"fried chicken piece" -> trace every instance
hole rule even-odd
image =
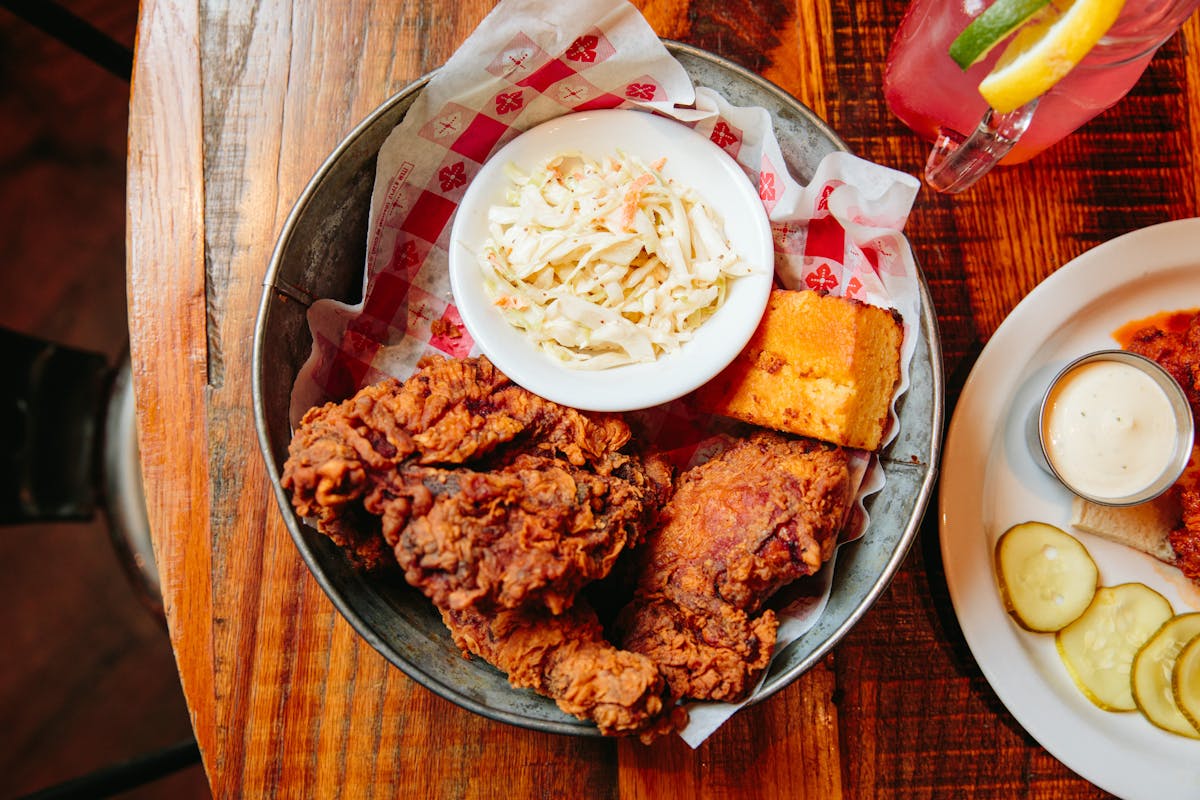
[[[528,688],[553,699],[564,712],[595,723],[604,735],[637,735],[645,742],[683,728],[687,718],[686,710],[676,705],[655,665],[647,657],[617,649],[604,639],[602,628],[593,610],[582,599],[561,614],[553,615],[544,610],[522,611],[505,610],[488,616],[472,608],[442,611],[443,619],[463,653],[476,654],[506,673],[513,687]]]
[[[1153,323],[1133,333],[1126,348],[1131,351],[1153,359],[1178,381],[1188,397],[1198,434],[1200,434],[1200,313],[1192,313],[1189,319],[1180,313],[1168,328]],[[1182,509],[1181,524],[1167,534],[1167,541],[1174,556],[1173,563],[1192,581],[1200,586],[1200,490],[1195,473],[1190,469],[1175,487]],[[1186,319],[1186,326],[1175,328]]]
[[[1197,426],[1200,431],[1200,312],[1193,315],[1184,330],[1166,330],[1156,325],[1150,325],[1133,333],[1126,349],[1154,360],[1176,379],[1187,394]]]
[[[661,528],[649,537],[640,558],[635,600],[619,614],[623,648],[649,657],[660,668],[675,696],[698,699],[736,701],[747,695],[769,663],[778,624],[773,610],[761,610],[766,599],[785,583],[816,572],[832,553],[852,500],[846,451],[811,441],[761,433],[739,443],[713,459],[684,473],[660,519]]]
[[[545,606],[555,612],[567,607],[582,584],[606,575],[619,552],[641,540],[669,488],[670,473],[661,461],[643,461],[620,451],[629,439],[629,428],[617,415],[587,414],[545,400],[512,383],[484,358],[455,360],[434,357],[423,361],[418,372],[405,382],[390,380],[365,388],[348,400],[308,411],[292,440],[282,480],[299,515],[316,520],[319,529],[348,550],[354,561],[369,569],[398,561],[410,583],[425,592],[440,608]]]
[[[1182,525],[1167,536],[1175,557],[1174,563],[1188,579],[1200,586],[1200,490],[1192,489],[1183,489],[1179,495],[1183,511],[1182,516]]]
[[[514,609],[536,602],[556,614],[570,606],[582,585],[608,575],[621,551],[639,540],[658,509],[662,485],[651,481],[633,459],[626,459],[613,474],[595,474],[556,459],[524,454],[497,470],[485,472],[427,467],[402,467],[396,482],[382,486],[364,500],[365,509],[382,517],[384,535],[411,585],[417,586],[441,608],[458,609],[474,605]],[[469,561],[463,561],[464,548],[469,548]]]
[[[371,444],[369,431],[360,432],[351,415],[352,400],[340,406],[333,404],[311,409],[305,415],[289,446],[289,458],[285,463],[280,485],[291,494],[293,507],[301,517],[316,521],[318,529],[346,551],[351,560],[361,568],[372,571],[395,563],[391,550],[382,536],[379,519],[367,512],[363,505],[363,498],[376,482],[375,476],[396,468],[397,459],[382,455]]]
[[[592,721],[606,734],[637,734],[647,738],[676,729],[687,714],[665,695],[665,682],[648,658],[618,650],[606,641],[594,612],[575,595],[585,583],[608,575],[619,553],[643,539],[670,489],[671,473],[665,461],[620,452],[631,434],[617,415],[587,414],[549,402],[515,385],[483,358],[460,361],[433,358],[406,382],[388,381],[364,389],[347,401],[308,411],[292,440],[282,482],[299,514],[311,519],[367,569],[398,562],[408,582],[432,599],[460,647],[507,672],[511,683],[552,697],[564,711]]]

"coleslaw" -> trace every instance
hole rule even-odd
[[[623,152],[596,161],[576,151],[554,156],[526,174],[510,163],[504,170],[511,183],[505,203],[488,209],[489,237],[479,256],[486,293],[510,324],[530,335],[541,349],[573,369],[601,369],[653,360],[677,350],[718,309],[728,294],[730,281],[752,272],[749,264],[735,252],[724,234],[722,221],[694,191],[664,176],[665,157],[648,166]]]

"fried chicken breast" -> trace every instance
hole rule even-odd
[[[620,450],[629,441],[629,428],[618,415],[590,415],[549,402],[513,384],[485,359],[456,360],[432,358],[407,382],[391,380],[365,388],[349,400],[309,410],[292,440],[281,481],[299,515],[309,518],[366,569],[398,562],[408,580],[442,608],[514,608],[540,604],[557,613],[569,605],[581,585],[607,575],[618,555],[641,539],[669,487],[669,468],[652,459],[647,463]]]
[[[697,699],[737,701],[751,691],[770,660],[778,625],[774,612],[762,605],[781,585],[816,571],[831,556],[852,500],[846,451],[811,441],[761,432],[683,474],[662,515],[660,529],[650,536],[640,555],[635,599],[618,616],[623,648],[649,657],[659,667],[675,696]]]

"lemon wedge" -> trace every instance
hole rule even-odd
[[[1083,59],[1115,22],[1124,5],[1124,0],[1059,0],[1044,8],[1019,29],[1000,57],[995,68],[980,83],[979,92],[994,110],[1002,114],[1011,112],[1042,95],[1052,87]]]

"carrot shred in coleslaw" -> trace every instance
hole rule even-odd
[[[736,254],[724,234],[722,221],[695,191],[663,176],[665,157],[647,166],[623,152],[597,161],[575,152],[553,157],[526,174],[510,163],[504,169],[511,183],[504,205],[493,206],[488,213],[489,237],[479,258],[487,293],[509,323],[531,335],[539,347],[569,366],[582,369],[599,369],[654,360],[679,348],[717,309],[727,296],[730,281],[752,272],[748,263]]]

